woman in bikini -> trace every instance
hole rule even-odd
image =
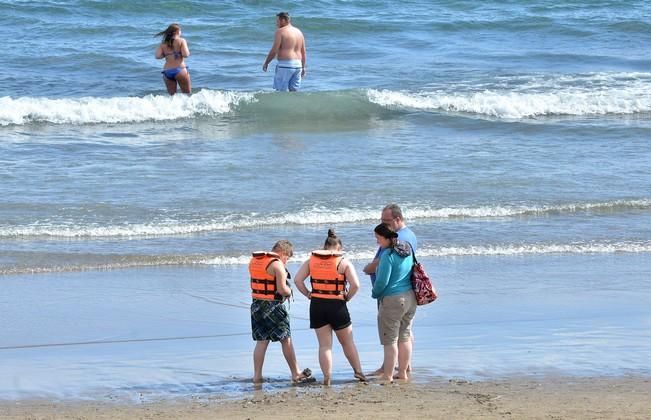
[[[186,40],[181,37],[181,26],[175,23],[170,25],[163,31],[156,34],[155,36],[162,36],[163,40],[156,50],[154,55],[158,59],[165,59],[165,63],[162,71],[163,77],[167,90],[170,95],[174,95],[177,91],[177,83],[180,87],[182,92],[187,94],[191,94],[191,79],[186,65],[184,59],[190,55]]]

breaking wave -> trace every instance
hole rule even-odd
[[[651,112],[651,73],[601,73],[583,76],[560,76],[549,78],[526,77],[524,81],[516,78],[483,86],[464,86],[431,91],[413,92],[403,92],[388,90],[370,90],[368,94],[371,102],[393,109],[476,114],[501,119],[521,119],[551,116],[577,116],[645,114]]]
[[[279,117],[288,120],[303,120],[317,122],[325,120],[350,121],[373,117],[382,117],[388,113],[421,111],[442,113],[469,114],[501,119],[522,119],[550,116],[643,115],[651,112],[651,73],[599,73],[598,74],[567,76],[527,76],[498,78],[490,84],[483,83],[429,88],[418,91],[407,91],[364,89],[316,92],[303,92],[292,95],[281,95],[270,92],[225,91],[204,89],[190,96],[147,95],[142,97],[86,97],[80,98],[0,97],[0,126],[46,123],[57,124],[138,123],[150,121],[168,121],[180,119],[219,118],[231,113],[241,118],[253,118],[273,121]]]
[[[376,221],[378,216],[377,208],[356,209],[350,208],[331,209],[322,207],[315,207],[287,214],[251,214],[217,215],[206,217],[204,222],[188,222],[181,220],[168,219],[149,223],[126,223],[118,225],[101,225],[97,223],[82,225],[77,224],[73,221],[56,223],[34,223],[22,226],[0,226],[0,238],[8,239],[15,238],[53,238],[158,237],[205,233],[275,226],[337,224]],[[589,212],[598,213],[614,213],[622,211],[642,210],[646,211],[651,210],[651,199],[633,199],[631,200],[616,200],[604,202],[591,202],[525,206],[511,205],[467,207],[445,207],[439,208],[418,206],[410,207],[405,216],[409,219],[444,219],[538,217]]]
[[[445,246],[425,246],[419,247],[418,252],[419,257],[469,257],[498,256],[511,257],[554,254],[563,255],[634,253],[651,253],[651,242],[645,241],[621,241],[617,242],[583,242],[561,243],[535,243]],[[36,274],[41,273],[121,269],[166,266],[242,266],[247,265],[250,259],[250,254],[229,256],[221,255],[178,255],[148,256],[144,255],[124,256],[105,256],[106,261],[89,263],[71,261],[64,265],[50,264],[44,264],[36,266],[0,266],[0,275],[17,274]],[[346,253],[347,258],[356,261],[369,261],[373,259],[376,251],[375,247],[362,250],[356,250]],[[293,261],[305,261],[308,257],[308,253],[296,253]]]

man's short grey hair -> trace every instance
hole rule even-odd
[[[383,208],[383,212],[389,210],[391,213],[393,218],[399,218],[404,221],[405,220],[401,209],[397,204],[393,203],[387,205]]]

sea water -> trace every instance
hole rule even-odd
[[[240,390],[251,375],[246,263],[252,250],[267,249],[279,238],[291,239],[296,249],[293,272],[312,249],[320,247],[329,228],[335,228],[359,273],[377,248],[372,233],[384,204],[398,202],[419,239],[418,254],[440,289],[440,301],[419,309],[416,320],[415,373],[421,377],[485,377],[533,373],[598,374],[649,373],[651,305],[651,61],[648,57],[651,7],[643,2],[474,2],[448,1],[366,2],[171,2],[157,7],[125,1],[0,2],[0,22],[10,33],[0,87],[0,397],[94,395],[98,389],[160,391],[164,394]],[[272,92],[273,63],[266,74],[260,68],[273,40],[276,13],[287,9],[307,40],[307,71],[300,94]],[[167,96],[154,52],[160,40],[152,35],[178,21],[189,44],[193,96]],[[362,291],[350,305],[364,367],[375,368],[381,358],[368,279],[361,273]],[[307,304],[300,295],[291,305],[299,358],[318,374],[315,339],[307,324]],[[271,348],[265,372],[278,380],[288,375],[278,348]],[[335,353],[336,378],[349,378],[343,355]]]

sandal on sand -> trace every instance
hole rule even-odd
[[[360,381],[361,382],[367,382],[367,379],[365,375],[361,372],[354,372],[354,377]]]

